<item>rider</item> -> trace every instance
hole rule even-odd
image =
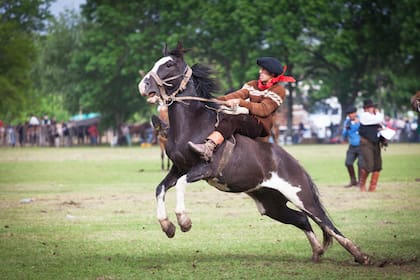
[[[226,106],[235,109],[239,106],[247,109],[245,114],[224,114],[215,130],[207,137],[205,142],[201,144],[196,144],[188,141],[189,147],[195,152],[199,154],[204,160],[209,161],[212,159],[214,149],[224,141],[236,133],[252,138],[268,136],[273,125],[273,115],[284,100],[285,94],[285,89],[280,82],[295,82],[295,78],[288,76],[284,76],[287,66],[283,67],[279,61],[273,57],[262,57],[257,59],[257,65],[260,66],[259,75],[259,79],[248,82],[240,89],[229,94],[218,98],[220,100],[225,101]]]

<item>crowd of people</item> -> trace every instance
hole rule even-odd
[[[46,146],[56,147],[86,144],[96,145],[101,143],[115,145],[126,145],[131,146],[132,142],[138,141],[142,144],[147,143],[151,145],[156,144],[153,128],[149,126],[144,132],[139,134],[136,130],[137,125],[124,124],[115,132],[111,130],[102,133],[98,129],[98,124],[77,126],[66,122],[58,122],[53,118],[50,119],[46,116],[39,118],[35,116],[31,116],[29,120],[22,124],[14,125],[6,124],[0,119],[0,146],[22,147],[27,146]],[[391,141],[404,143],[413,142],[411,143],[420,142],[420,132],[417,123],[417,119],[412,116],[401,118],[392,118],[386,115],[384,118],[384,125],[396,131],[395,135]],[[286,144],[300,144],[303,137],[304,128],[295,131],[291,139],[294,140],[289,143],[283,142]],[[338,133],[334,134],[334,139],[339,139],[339,142],[347,141]],[[342,127],[337,129],[339,132],[344,126],[344,122]],[[136,138],[135,134],[138,134]]]
[[[46,116],[39,118],[32,116],[29,121],[23,124],[14,125],[6,124],[0,120],[0,146],[18,146],[22,147],[27,146],[48,146],[55,147],[90,144],[94,145],[101,144],[109,144],[112,146],[131,146],[132,142],[136,143],[152,145],[157,144],[155,133],[150,125],[144,131],[139,133],[137,128],[145,125],[125,124],[115,131],[111,129],[103,132],[99,131],[97,124],[76,126],[71,123],[61,122],[56,122],[53,117],[51,120]],[[390,142],[399,143],[413,143],[420,142],[420,128],[418,127],[416,118],[412,117],[400,118],[392,118],[385,115],[383,124],[387,127],[395,130],[395,135]],[[306,130],[301,124],[299,130],[295,130],[290,142],[282,141],[278,142],[282,145],[297,144],[302,143],[303,134]],[[324,143],[338,143],[347,142],[340,132],[345,125],[344,122],[342,126],[337,128],[337,132],[331,136],[331,140]]]
[[[27,122],[13,126],[9,124],[5,124],[0,119],[0,146],[22,147],[29,146],[54,147],[67,146],[71,146],[75,144],[84,144],[89,142],[92,145],[97,145],[99,140],[99,133],[96,124],[88,126],[72,126],[65,122],[57,122],[54,118],[50,118],[46,115],[42,118],[32,115]]]

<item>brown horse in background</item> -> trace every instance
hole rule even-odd
[[[411,97],[411,102],[412,110],[418,113],[420,113],[420,91],[417,91],[417,93]]]
[[[155,130],[157,141],[159,145],[160,149],[161,163],[161,171],[165,170],[169,170],[170,166],[170,160],[168,156],[167,158],[166,151],[167,135],[167,131],[169,128],[168,107],[164,105],[159,105],[158,108],[158,112],[159,114],[158,119],[152,117],[152,122]],[[166,158],[166,169],[165,168],[165,156]]]

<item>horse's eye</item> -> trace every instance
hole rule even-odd
[[[166,65],[168,69],[169,68],[175,65],[175,63],[170,61],[170,63],[169,61]]]

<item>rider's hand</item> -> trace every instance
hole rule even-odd
[[[226,105],[229,107],[233,108],[238,106],[240,102],[240,99],[230,99],[226,101]]]

